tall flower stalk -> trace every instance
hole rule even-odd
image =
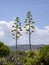
[[[12,27],[12,35],[14,40],[15,38],[16,42],[16,52],[17,50],[17,41],[20,36],[22,36],[21,31],[22,31],[21,26],[21,24],[18,17],[16,17],[14,24]]]
[[[28,11],[27,14],[27,16],[24,22],[25,22],[25,26],[24,27],[27,35],[28,33],[29,37],[29,45],[31,51],[31,35],[34,31],[34,27],[35,29],[34,24],[36,22],[34,22],[30,11]]]

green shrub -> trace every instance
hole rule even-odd
[[[2,42],[0,42],[0,57],[6,56],[10,54],[10,50],[8,46],[4,45],[4,43]]]
[[[32,51],[27,51],[27,56],[31,58],[33,58],[35,55],[35,51],[31,50]]]
[[[49,45],[47,45],[43,47],[40,49],[40,52],[41,62],[45,64],[43,65],[49,65]]]

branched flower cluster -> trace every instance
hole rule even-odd
[[[29,41],[30,51],[31,49],[31,35],[34,31],[34,27],[35,29],[34,24],[36,22],[34,22],[31,14],[29,10],[27,13],[27,16],[24,22],[25,24],[24,29],[25,27],[26,34],[30,35],[29,36]],[[21,30],[22,32],[21,24],[18,17],[17,16],[13,26],[12,27],[13,31],[12,29],[12,33],[13,39],[16,39],[16,47],[17,47],[17,40],[21,35],[22,37]],[[17,48],[16,48],[16,49],[17,49]]]

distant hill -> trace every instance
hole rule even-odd
[[[19,50],[24,51],[29,50],[29,45],[18,45],[17,48]],[[42,47],[46,45],[42,44],[40,45],[33,45],[30,47],[34,50],[37,50]],[[10,49],[11,50],[13,51],[17,49],[16,48],[15,46],[11,46]]]

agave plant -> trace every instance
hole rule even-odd
[[[30,35],[29,36],[29,41],[30,51],[31,49],[31,35],[34,31],[34,27],[35,29],[34,24],[36,22],[34,22],[30,11],[27,12],[27,17],[24,22],[25,24],[24,28],[26,29],[26,34]]]
[[[16,52],[17,50],[17,41],[20,36],[22,36],[21,31],[22,31],[21,24],[18,17],[16,17],[14,24],[12,27],[11,33],[12,32],[13,39],[16,39]]]

